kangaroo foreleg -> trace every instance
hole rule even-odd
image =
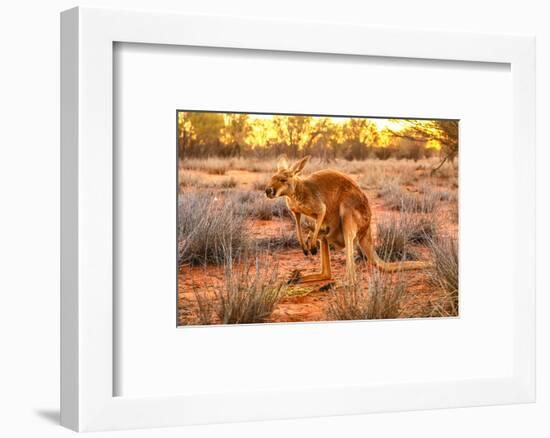
[[[324,221],[326,212],[326,208],[324,204],[319,208],[319,212],[317,216],[314,231],[311,239],[309,242],[309,248],[308,248],[312,255],[315,255],[317,252],[317,246],[318,236]]]
[[[303,237],[301,223],[301,213],[297,212],[292,212],[293,215],[295,220],[296,225],[297,237],[301,247],[305,255],[308,255],[308,251],[307,247],[304,242]]]

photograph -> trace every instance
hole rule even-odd
[[[184,326],[459,317],[459,120],[392,117],[226,112],[178,110],[176,114],[177,128],[177,326]]]

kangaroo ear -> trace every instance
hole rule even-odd
[[[301,172],[306,164],[310,158],[309,154],[299,161],[295,163],[291,166],[290,171],[293,175],[295,175]]]
[[[278,157],[277,166],[277,171],[280,172],[289,168],[289,163],[286,154],[283,154]]]

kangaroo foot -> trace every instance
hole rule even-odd
[[[291,274],[289,279],[287,282],[287,284],[292,285],[290,284],[295,284],[299,283],[302,277],[301,271],[297,269],[295,269]]]
[[[306,249],[305,247],[304,252],[307,256],[308,254],[308,253],[312,255],[316,255],[318,252],[319,247],[318,249],[319,242],[318,241],[314,243],[315,244],[309,242],[307,243],[306,244]]]
[[[328,283],[320,287],[319,290],[320,291],[322,292],[327,291],[333,288],[335,283],[331,282],[332,283]]]

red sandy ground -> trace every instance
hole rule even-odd
[[[298,286],[315,289],[305,296],[287,296],[280,301],[267,322],[299,322],[327,320],[326,312],[328,304],[335,296],[334,288],[324,291],[318,290],[328,282],[321,282]],[[196,320],[197,308],[196,300],[192,288],[192,284],[198,285],[209,284],[212,288],[222,284],[223,276],[223,269],[216,266],[199,267],[181,267],[178,274],[178,299],[179,309],[178,324],[183,325]],[[399,274],[407,285],[407,296],[401,308],[401,317],[429,317],[433,304],[439,297],[439,293],[428,285],[428,274],[424,271],[407,271]],[[303,273],[312,273],[320,270],[320,262],[319,255],[306,257],[300,249],[287,249],[276,252],[280,275],[287,279],[297,267]],[[294,229],[293,224],[287,220],[276,219],[269,221],[254,220],[248,223],[251,236],[264,237],[279,235],[282,228]],[[332,250],[331,255],[333,279],[337,282],[344,279],[345,269],[345,256],[343,250]],[[369,197],[374,221],[383,214],[400,214],[387,209],[375,192],[367,193]],[[440,233],[457,233],[457,225],[447,220],[440,220]],[[428,259],[429,251],[424,247],[418,246],[414,248],[420,259]],[[368,275],[364,262],[357,261],[356,267]],[[438,214],[446,216],[447,211],[443,210]]]

